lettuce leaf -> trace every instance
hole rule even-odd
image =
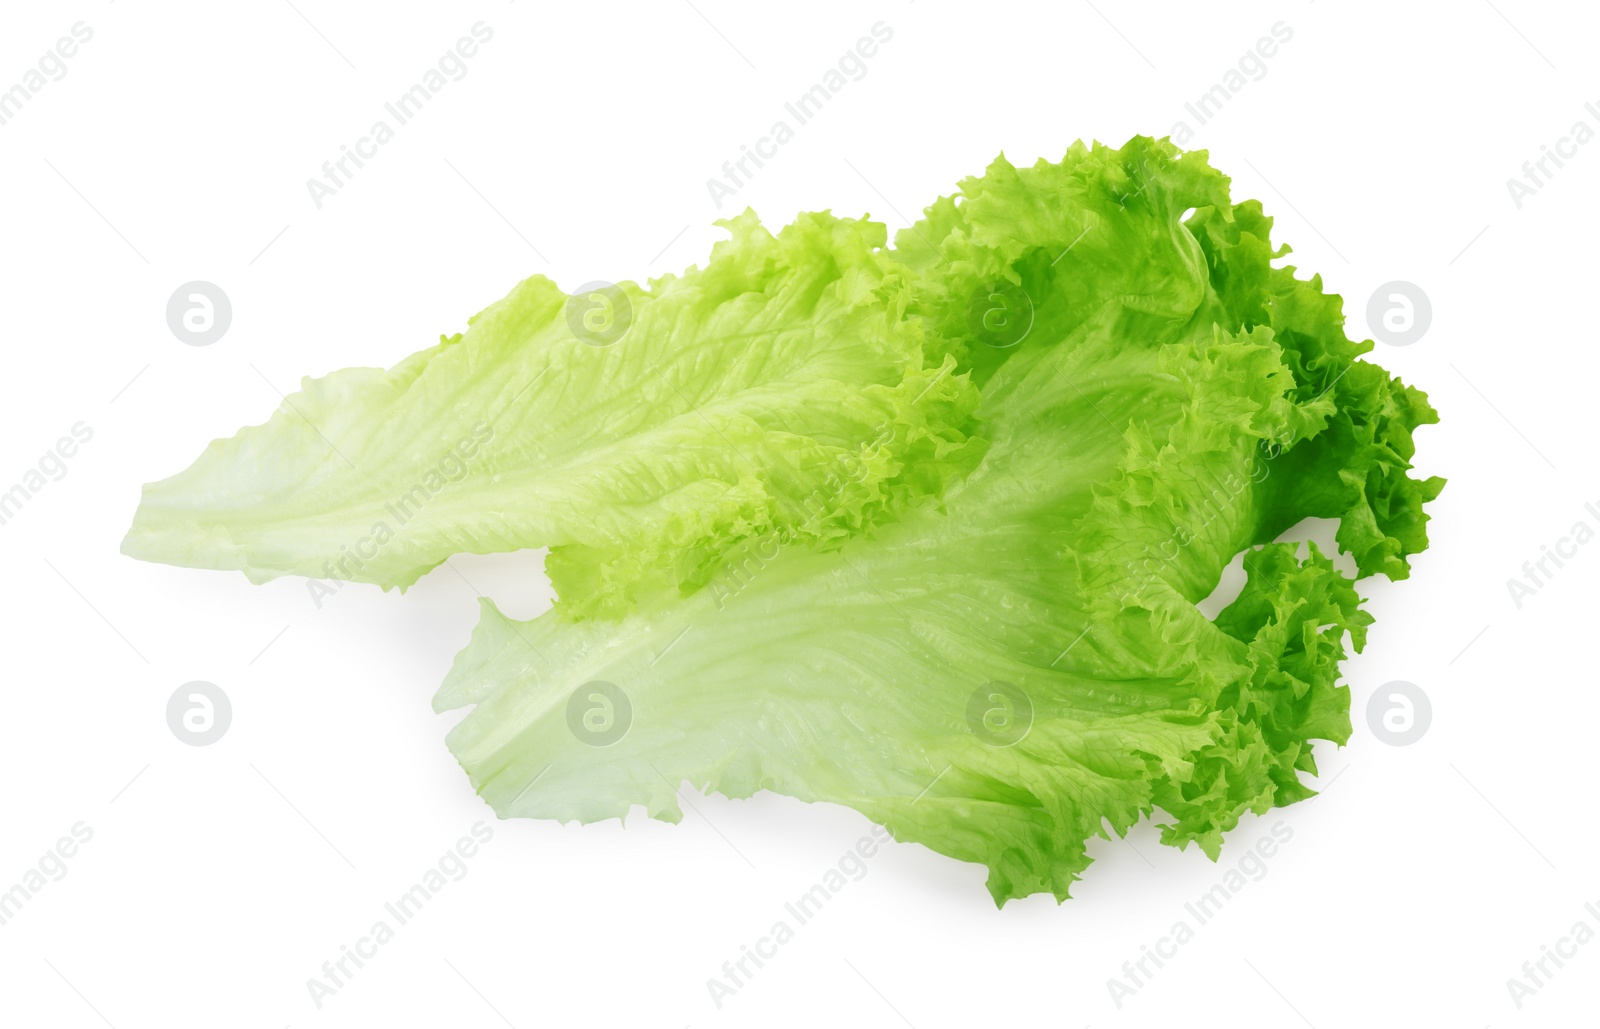
[[[143,557],[271,574],[316,574],[461,424],[487,417],[496,428],[475,463],[353,577],[401,587],[451,553],[548,545],[557,606],[532,621],[509,620],[490,601],[433,702],[438,711],[470,707],[447,741],[475,787],[503,818],[680,817],[678,784],[744,798],[760,790],[854,807],[902,839],[984,867],[996,903],[1044,891],[1062,900],[1090,862],[1087,842],[1160,818],[1162,842],[1215,856],[1240,817],[1312,796],[1313,740],[1346,741],[1351,727],[1338,665],[1371,624],[1351,579],[1315,547],[1271,542],[1305,517],[1338,518],[1337,542],[1361,575],[1402,578],[1427,540],[1424,507],[1444,481],[1410,477],[1414,429],[1437,419],[1425,396],[1360,358],[1373,346],[1346,337],[1340,300],[1284,264],[1259,203],[1231,203],[1227,179],[1198,154],[1140,136],[1119,149],[1075,144],[1061,160],[1018,169],[1002,157],[887,245],[882,225],[807,214],[774,238],[745,214],[704,269],[627,290],[635,317],[629,337],[601,352],[571,337],[555,287],[534,279],[473,322],[469,332],[386,373],[360,369],[317,380],[266,425],[213,445],[192,470],[148,488],[125,550]],[[1248,582],[1215,619],[1198,608],[1242,551]],[[315,422],[358,468],[347,468],[306,422]]]
[[[624,816],[637,803],[655,818],[678,818],[677,783],[742,798],[762,789],[854,807],[901,838],[986,867],[996,902],[1044,891],[1063,899],[1088,862],[1087,839],[1117,833],[1161,809],[1163,842],[1218,854],[1222,837],[1243,815],[1312,796],[1299,774],[1316,772],[1311,740],[1349,737],[1348,690],[1336,682],[1347,639],[1359,650],[1370,621],[1350,580],[1316,549],[1269,542],[1305,516],[1341,517],[1340,540],[1365,572],[1405,573],[1405,556],[1426,545],[1420,507],[1443,483],[1408,479],[1412,428],[1435,418],[1424,397],[1356,358],[1371,347],[1345,338],[1338,298],[1278,267],[1259,204],[1228,205],[1225,177],[1166,144],[1137,139],[1122,151],[1075,146],[1062,163],[1017,170],[1002,159],[898,238],[899,254],[916,273],[910,317],[925,322],[930,353],[955,356],[984,388],[979,414],[991,446],[981,466],[934,503],[831,551],[758,547],[703,591],[607,624],[573,624],[557,611],[526,623],[506,619],[486,600],[480,624],[434,701],[439,710],[472,706],[448,741],[479,791],[501,815],[590,820]],[[1022,292],[1033,315],[1025,338],[998,348],[971,332],[970,306],[1009,284]],[[627,732],[601,747],[570,725],[572,705],[596,696],[594,683],[610,683],[626,698]],[[1238,552],[1247,550],[1245,591],[1213,621],[1197,609]]]
[[[971,435],[976,392],[951,359],[927,365],[916,325],[901,317],[909,288],[899,268],[883,254],[884,226],[818,214],[804,216],[773,237],[750,213],[723,223],[733,238],[717,246],[706,268],[654,281],[648,291],[623,282],[612,302],[632,320],[621,339],[591,338],[569,320],[567,295],[538,275],[471,320],[468,329],[386,371],[356,367],[306,382],[266,423],[214,442],[185,472],[147,486],[122,552],[143,559],[196,567],[240,569],[257,583],[289,573],[405,587],[454,553],[487,553],[548,546],[566,605],[584,613],[626,608],[634,590],[703,582],[718,555],[742,538],[777,532],[825,540],[857,532],[977,463],[984,444]],[[821,490],[821,474],[850,458],[868,468],[843,491]]]
[[[1251,589],[1213,625],[1195,607],[1251,530],[1232,511],[1247,508],[1261,441],[1287,422],[1290,376],[1267,329],[1248,337],[1130,349],[1099,318],[1072,342],[1002,367],[982,408],[995,440],[985,464],[945,499],[832,553],[789,548],[759,566],[740,590],[707,590],[612,623],[568,624],[557,611],[523,624],[507,620],[486,600],[482,622],[434,701],[438,709],[476,705],[450,735],[450,746],[498,814],[589,820],[623,816],[636,803],[656,817],[676,819],[678,782],[740,798],[761,789],[857,807],[896,836],[987,867],[997,901],[1044,890],[1062,898],[1087,861],[1085,840],[1110,829],[1121,833],[1160,803],[1175,819],[1165,837],[1211,850],[1244,811],[1267,809],[1310,763],[1309,736],[1346,736],[1348,691],[1332,686],[1345,629],[1365,629],[1350,583],[1314,550],[1303,562],[1279,544],[1250,562]],[[600,748],[568,725],[568,704],[596,682],[612,683],[625,694],[632,721],[622,739]],[[974,696],[986,712],[993,694],[1031,711],[1022,738],[1003,746],[968,718]],[[1170,562],[1149,557],[1226,482],[1241,488]],[[1156,404],[1125,381],[1141,365],[1159,373]],[[1161,476],[1160,504],[1143,503],[1146,476]]]

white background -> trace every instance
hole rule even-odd
[[[1594,284],[1600,144],[1587,145],[1518,209],[1505,183],[1600,100],[1591,51],[1600,18],[1574,4],[1237,3],[978,4],[542,4],[137,3],[7,4],[0,25],[0,90],[17,81],[78,20],[94,37],[0,134],[0,276],[4,357],[0,491],[17,481],[79,420],[94,438],[0,533],[6,585],[0,760],[0,891],[11,886],[80,820],[94,836],[0,933],[0,1024],[24,1026],[916,1026],[1569,1026],[1594,1020],[1600,943],[1589,944],[1518,1010],[1505,983],[1600,901],[1592,793],[1600,545],[1589,545],[1518,609],[1505,584],[1600,501],[1594,465]],[[979,868],[893,844],[719,1011],[705,987],[868,829],[858,814],[765,795],[744,803],[694,796],[682,825],[496,823],[447,751],[429,699],[476,618],[475,588],[523,618],[549,603],[538,554],[456,559],[403,595],[353,586],[315,607],[301,579],[251,587],[242,576],[140,564],[117,553],[143,483],[179,471],[212,439],[265,419],[303,374],[397,362],[539,271],[563,285],[659,274],[705,260],[720,218],[749,203],[774,227],[806,208],[877,216],[896,228],[1003,150],[1016,163],[1060,156],[1072,140],[1167,133],[1184,119],[1241,196],[1261,197],[1300,266],[1346,298],[1352,336],[1366,337],[1365,301],[1381,282],[1410,280],[1432,298],[1434,322],[1422,341],[1374,357],[1429,393],[1444,422],[1419,432],[1419,472],[1449,477],[1411,581],[1366,583],[1376,621],[1368,650],[1346,664],[1356,731],[1348,748],[1320,747],[1326,794],[1240,826],[1218,865],[1159,845],[1148,823],[1123,842],[1095,841],[1096,863],[1064,906],[1040,895],[995,911]],[[305,186],[480,19],[495,35],[454,82],[319,211]],[[895,34],[852,82],[719,212],[704,185],[881,19]],[[319,1011],[305,986],[480,819],[494,825],[493,842]],[[1254,881],[1119,1010],[1106,986],[1280,819],[1294,834]],[[209,348],[180,344],[163,317],[168,295],[193,278],[215,281],[232,297],[233,327]],[[1414,746],[1385,746],[1365,724],[1368,699],[1391,680],[1413,681],[1432,699],[1433,726]],[[200,678],[232,698],[233,726],[211,747],[185,746],[166,726],[168,695]],[[1207,125],[1183,111],[1280,20],[1294,37]]]

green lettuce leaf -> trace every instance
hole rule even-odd
[[[983,465],[944,499],[834,551],[781,549],[734,589],[702,591],[611,623],[572,624],[556,611],[524,624],[505,619],[491,604],[434,702],[439,709],[475,705],[450,736],[450,746],[496,813],[586,821],[623,816],[637,803],[657,818],[678,818],[677,783],[742,798],[762,789],[855,807],[902,838],[987,867],[996,901],[1043,891],[1062,897],[1085,866],[1088,837],[1124,831],[1159,805],[1175,818],[1164,837],[1211,851],[1243,813],[1307,795],[1295,772],[1311,769],[1309,738],[1347,734],[1347,691],[1333,684],[1348,628],[1359,646],[1366,621],[1350,583],[1314,550],[1301,562],[1285,544],[1260,550],[1249,565],[1251,588],[1213,624],[1195,608],[1252,531],[1231,509],[1248,509],[1262,444],[1294,420],[1293,381],[1269,332],[1129,348],[1100,317],[1066,343],[1006,363],[991,382],[982,410],[995,441]],[[602,746],[572,722],[573,703],[585,710],[598,682],[613,684],[626,698],[626,733]],[[1188,518],[1228,484],[1241,491],[1203,525]],[[1152,560],[1179,524],[1192,526],[1194,539],[1167,560]],[[1142,366],[1150,382],[1140,390],[1128,384]],[[1150,476],[1163,484],[1154,498],[1141,488]]]
[[[972,435],[976,392],[950,359],[925,363],[917,325],[901,317],[909,289],[901,271],[883,252],[883,225],[808,214],[773,237],[748,213],[724,223],[734,238],[717,246],[707,267],[653,282],[649,291],[623,282],[607,301],[632,320],[619,340],[591,336],[568,318],[569,298],[545,277],[532,277],[469,322],[469,329],[387,371],[355,367],[304,383],[266,423],[213,442],[189,470],[146,487],[123,553],[172,564],[242,570],[255,582],[291,573],[405,587],[451,555],[555,547],[550,567],[573,614],[625,609],[636,591],[703,583],[718,556],[741,539],[776,532],[821,542],[858,532],[976,464],[984,444]],[[865,468],[842,489],[825,489],[824,476],[844,460]]]
[[[1412,428],[1434,418],[1423,397],[1356,358],[1370,347],[1345,338],[1339,301],[1280,267],[1258,204],[1229,205],[1225,177],[1166,143],[1137,139],[1121,151],[1075,146],[1063,162],[1018,170],[1002,159],[899,236],[897,255],[915,275],[908,315],[924,325],[930,354],[956,358],[984,388],[979,414],[992,445],[979,469],[898,520],[825,552],[745,541],[707,590],[640,609],[617,623],[575,624],[557,611],[525,623],[508,620],[485,600],[482,621],[434,701],[439,710],[472,706],[448,741],[477,788],[500,815],[590,820],[625,816],[635,804],[664,820],[679,818],[678,783],[742,798],[762,789],[856,808],[904,839],[986,867],[996,902],[1043,891],[1062,899],[1088,862],[1087,842],[1164,811],[1163,842],[1218,854],[1223,834],[1244,815],[1311,796],[1299,775],[1316,772],[1311,740],[1349,737],[1348,690],[1336,684],[1347,638],[1359,650],[1370,622],[1349,579],[1316,549],[1269,542],[1303,517],[1341,517],[1339,540],[1366,572],[1404,573],[1406,555],[1426,545],[1420,506],[1442,483],[1408,479]],[[1247,551],[1245,590],[1213,621],[1197,608],[1237,553]],[[987,334],[971,313],[993,302],[1027,315],[1023,334]],[[599,713],[609,729],[597,735],[583,718]]]
[[[498,815],[589,821],[645,813],[676,821],[681,783],[739,798],[763,790],[856,808],[900,838],[984,867],[996,903],[1044,891],[1062,900],[1089,863],[1088,842],[1157,818],[1163,842],[1215,856],[1242,817],[1309,797],[1315,739],[1344,743],[1352,729],[1338,665],[1370,626],[1351,578],[1315,547],[1273,542],[1306,517],[1338,518],[1336,541],[1362,575],[1402,578],[1427,542],[1425,506],[1444,481],[1411,477],[1415,429],[1437,419],[1425,396],[1362,358],[1373,346],[1345,336],[1341,300],[1287,266],[1258,202],[1231,202],[1228,180],[1199,154],[1140,136],[1121,148],[1075,144],[1061,161],[1017,168],[1002,157],[895,237],[877,223],[806,214],[774,238],[745,214],[705,268],[624,290],[633,320],[627,336],[603,349],[574,338],[564,294],[536,278],[474,320],[469,331],[386,372],[358,368],[311,382],[265,425],[213,444],[192,469],[148,488],[124,550],[155,560],[273,574],[335,575],[402,587],[451,554],[547,546],[557,606],[529,622],[507,618],[490,601],[433,702],[439,711],[471,708],[449,734],[449,748]],[[337,562],[464,431],[479,440],[459,471],[354,568]],[[1199,608],[1242,552],[1247,584],[1215,619]]]

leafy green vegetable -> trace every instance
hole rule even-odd
[[[488,418],[496,428],[477,464],[354,578],[404,586],[450,553],[548,545],[558,605],[530,622],[508,620],[490,601],[435,699],[436,709],[473,708],[449,735],[450,747],[497,814],[597,821],[642,805],[652,817],[677,820],[679,782],[741,798],[763,789],[854,807],[901,838],[986,867],[996,902],[1044,891],[1063,899],[1086,865],[1088,839],[1118,833],[1161,810],[1163,842],[1216,854],[1240,817],[1311,796],[1312,740],[1349,737],[1348,690],[1337,683],[1346,637],[1360,650],[1370,621],[1349,578],[1315,547],[1270,542],[1305,517],[1332,517],[1360,573],[1405,577],[1442,479],[1411,479],[1412,430],[1436,419],[1424,395],[1358,358],[1372,347],[1345,337],[1339,299],[1281,266],[1259,203],[1230,203],[1226,177],[1166,142],[1137,137],[1121,149],[1075,145],[1061,162],[1016,169],[1002,158],[886,246],[882,226],[808,214],[774,238],[744,215],[706,268],[631,291],[635,325],[616,347],[586,348],[563,329],[560,293],[532,279],[460,337],[384,373],[357,369],[310,383],[292,411],[213,447],[191,471],[148,488],[127,552],[182,563],[243,568],[254,577],[322,573],[330,554],[463,423]],[[1248,583],[1215,620],[1197,608],[1242,550]],[[349,469],[304,423],[309,419],[353,458]]]
[[[654,281],[649,291],[620,283],[632,321],[620,344],[601,346],[577,336],[566,315],[568,297],[542,275],[529,279],[469,322],[469,328],[389,370],[350,368],[303,384],[266,423],[213,443],[191,468],[147,488],[122,552],[138,558],[188,566],[241,569],[257,583],[288,573],[406,587],[451,555],[553,546],[552,565],[566,605],[589,613],[625,605],[629,591],[650,582],[699,585],[720,553],[740,539],[781,530],[826,539],[857,532],[976,463],[983,447],[968,436],[976,392],[950,361],[925,366],[917,326],[899,317],[909,289],[901,269],[883,252],[883,225],[806,214],[774,238],[748,213],[725,223],[734,237],[716,247],[707,268]],[[828,510],[802,523],[800,501],[814,495],[820,472],[863,450],[864,442],[885,424],[894,426],[893,444],[872,450],[870,471],[828,499]]]

